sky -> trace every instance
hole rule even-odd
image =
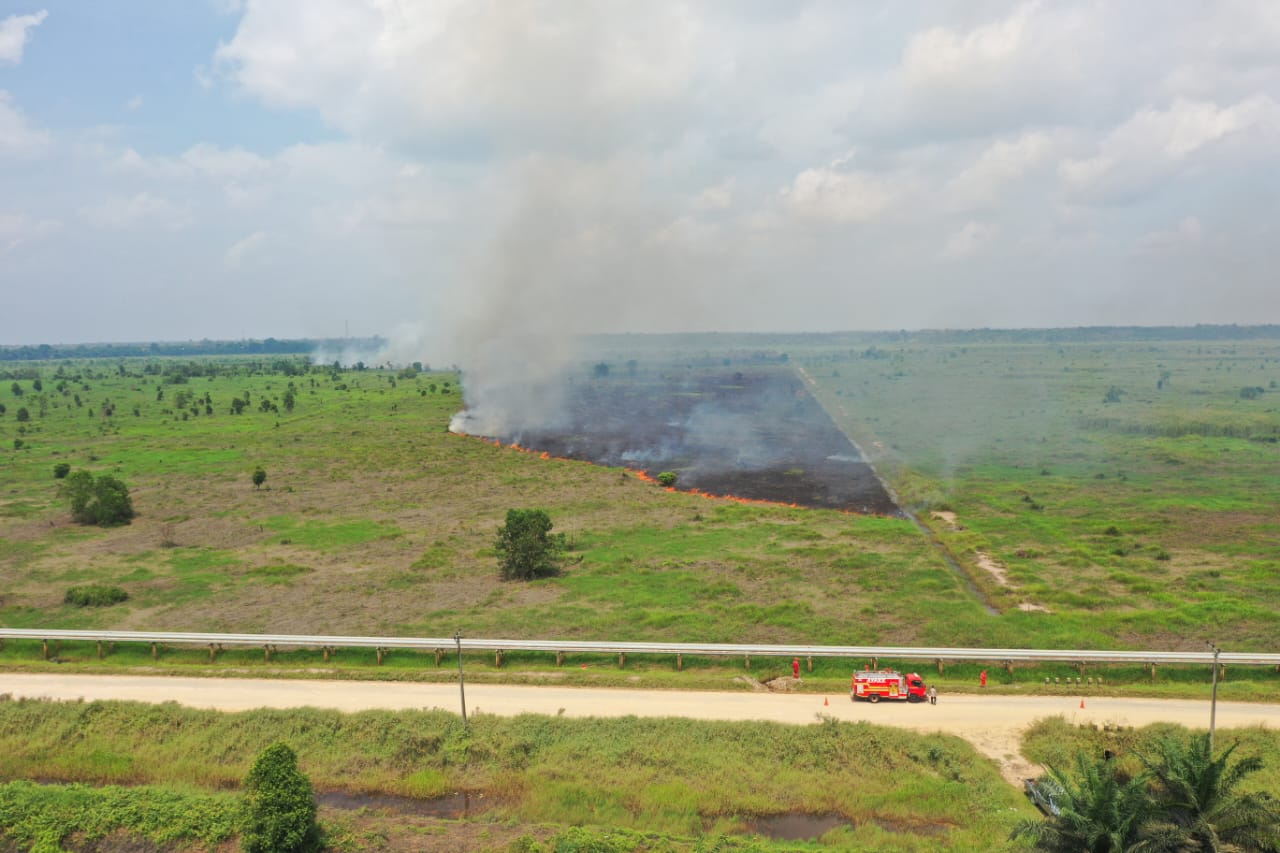
[[[881,2],[417,0],[0,0],[0,345],[385,335],[403,360],[516,359],[560,336],[584,332],[793,331],[1280,322],[1280,4],[1270,0],[1087,2]]]

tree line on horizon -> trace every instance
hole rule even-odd
[[[307,354],[320,350],[347,349],[376,352],[384,348],[388,342],[380,336],[363,338],[337,339],[276,339],[208,340],[177,342],[86,343],[75,344],[0,346],[0,361],[15,361],[166,356],[216,356],[239,355]]]

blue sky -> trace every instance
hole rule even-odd
[[[569,3],[528,0],[274,0],[270,2],[0,2],[0,344],[382,334],[395,339],[396,358],[452,362],[511,356],[511,341],[593,331],[764,331],[1280,322],[1280,5],[1273,2],[828,2]]]

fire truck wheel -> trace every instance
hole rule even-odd
[[[867,697],[868,701],[874,704],[878,702],[880,698],[878,694],[872,694]]]

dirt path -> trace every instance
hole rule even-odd
[[[999,765],[1005,778],[1015,785],[1039,771],[1019,754],[1020,735],[1034,720],[1060,715],[1072,722],[1141,726],[1161,721],[1206,728],[1210,711],[1206,701],[1103,698],[1087,699],[1082,709],[1080,697],[940,696],[938,706],[891,703],[851,703],[847,695],[779,694],[540,687],[474,684],[465,686],[468,712],[507,715],[531,713],[580,717],[663,716],[718,720],[763,720],[794,724],[811,724],[824,715],[847,721],[861,720],[923,732],[943,732],[963,737]],[[115,699],[148,702],[174,701],[189,706],[227,711],[310,706],[342,710],[438,708],[457,713],[461,707],[456,684],[75,675],[0,673],[0,692],[13,696],[67,700]],[[1217,725],[1222,728],[1254,726],[1280,727],[1280,705],[1218,702]]]

